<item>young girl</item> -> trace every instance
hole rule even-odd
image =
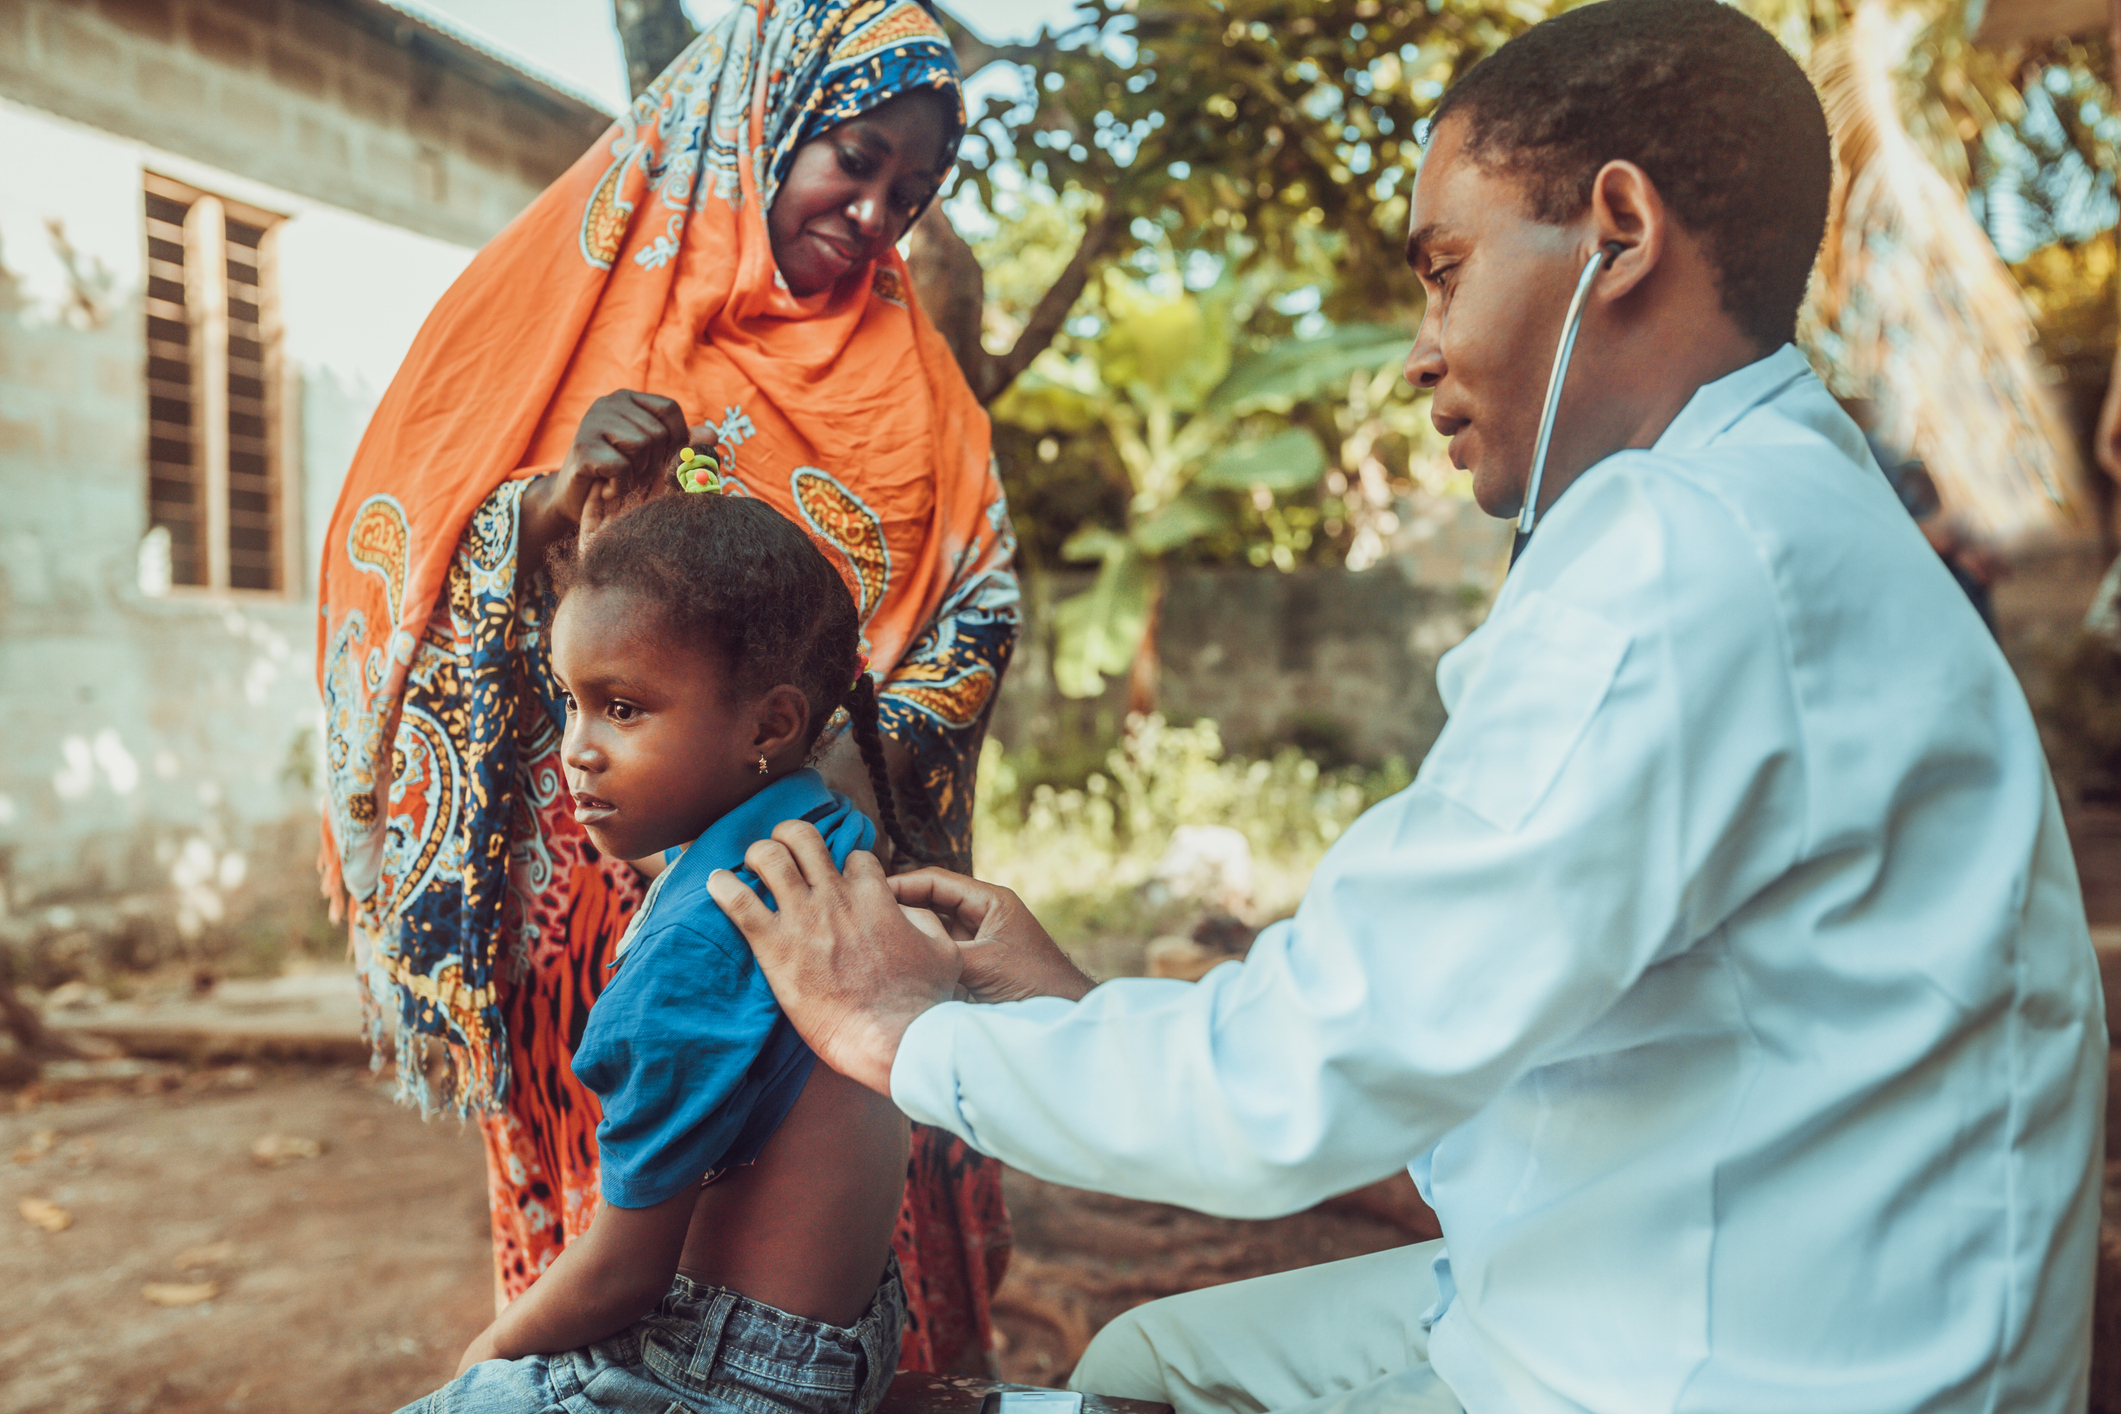
[[[889,1102],[819,1065],[779,1010],[744,941],[703,888],[714,869],[741,869],[744,851],[785,819],[808,819],[825,835],[837,864],[875,839],[870,821],[803,764],[829,717],[847,708],[889,832],[898,837],[854,605],[845,584],[804,532],[754,499],[702,494],[661,496],[600,524],[588,517],[582,549],[555,557],[551,659],[567,711],[562,757],[577,817],[602,852],[627,860],[682,846],[685,853],[658,876],[630,926],[574,1055],[573,1070],[604,1105],[598,1136],[603,1202],[590,1227],[466,1349],[457,1379],[408,1411],[723,1410],[869,1414],[897,1366],[905,1298],[889,1245],[907,1168],[907,1123]]]

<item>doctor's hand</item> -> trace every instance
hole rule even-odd
[[[975,1002],[1001,1002],[1049,995],[1075,1001],[1097,985],[1060,948],[1012,890],[945,870],[930,868],[890,878],[889,885],[902,907],[927,910],[939,917],[962,947],[963,969],[959,981]]]
[[[962,966],[958,946],[909,920],[875,856],[861,850],[850,855],[842,875],[817,829],[804,821],[786,821],[746,852],[745,861],[773,896],[779,911],[773,911],[730,870],[714,870],[707,882],[707,891],[746,937],[780,1005],[808,1045],[829,1067],[889,1098],[891,1067],[905,1031],[924,1010],[953,997]]]

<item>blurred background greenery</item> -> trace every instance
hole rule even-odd
[[[1190,926],[1204,902],[1262,921],[1291,915],[1319,858],[1365,809],[1410,784],[1409,766],[1395,757],[1376,769],[1350,765],[1326,770],[1294,744],[1263,760],[1226,753],[1214,722],[1175,725],[1154,714],[1133,719],[1120,742],[1074,786],[1028,781],[1010,751],[991,738],[982,752],[975,824],[981,874],[1014,889],[1084,966],[1100,977],[1140,972],[1148,939]],[[1183,826],[1235,832],[1245,842],[1238,852],[1248,863],[1232,893],[1218,895],[1215,881],[1170,878],[1174,838]]]

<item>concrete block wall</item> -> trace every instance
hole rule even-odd
[[[238,946],[247,934],[315,925],[317,699],[314,684],[314,573],[329,512],[369,413],[432,304],[473,254],[470,246],[436,239],[144,143],[0,98],[0,713],[9,723],[8,751],[0,752],[0,944],[42,982],[96,954],[142,959]],[[279,299],[300,455],[286,470],[302,515],[304,581],[280,594],[141,591],[138,561],[146,526],[143,172],[151,170],[278,213]]]
[[[1416,765],[1440,733],[1446,718],[1434,684],[1436,662],[1484,619],[1492,575],[1437,584],[1402,557],[1361,572],[1309,567],[1286,574],[1246,570],[1176,569],[1168,577],[1159,631],[1159,709],[1173,721],[1215,720],[1228,749],[1261,755],[1292,744],[1331,762],[1378,764],[1393,756]],[[1126,683],[1114,679],[1102,699],[1074,703],[1058,696],[1048,668],[1050,645],[1034,603],[1032,622],[998,699],[993,734],[1006,748],[1031,750],[1067,770],[1091,742],[1116,732],[1125,709]],[[1089,587],[1089,575],[1070,572],[1044,588],[1047,605]],[[1470,539],[1507,547],[1507,526],[1497,533],[1476,526]],[[1500,568],[1500,556],[1474,555],[1482,566]]]
[[[87,930],[95,947],[141,932],[173,950],[235,922],[254,901],[292,891],[302,848],[284,826],[310,809],[298,766],[315,711],[306,671],[311,610],[290,596],[141,595],[136,565],[146,514],[140,449],[145,440],[144,350],[138,279],[111,250],[98,263],[113,276],[108,305],[59,313],[24,292],[23,254],[5,277],[16,299],[0,313],[0,615],[0,710],[9,722],[10,749],[0,758],[0,936],[60,943]],[[132,218],[140,170],[107,153],[87,171],[110,179],[85,186]],[[99,226],[77,200],[68,229],[93,253]],[[28,245],[29,233],[9,221],[0,234]]]
[[[330,509],[368,415],[428,310],[473,253],[606,131],[609,117],[372,0],[0,0],[0,713],[9,722],[9,749],[0,755],[0,940],[39,982],[100,952],[142,960],[315,916],[316,736],[314,569]],[[150,170],[278,214],[278,293],[300,464],[285,467],[312,578],[280,594],[142,593],[137,560],[146,525],[143,175]]]
[[[1441,731],[1446,718],[1433,680],[1438,659],[1476,626],[1482,616],[1478,598],[1413,582],[1392,565],[1359,572],[1311,568],[1285,574],[1227,571],[1175,575],[1166,594],[1161,671],[1165,701],[1174,715],[1215,719],[1228,742],[1257,750],[1289,742],[1332,757],[1375,763],[1393,755],[1417,763]]]
[[[392,225],[467,246],[482,244],[582,153],[609,126],[609,115],[523,78],[499,62],[463,49],[370,0],[6,0],[0,4],[0,96],[253,178],[291,193],[367,214]]]

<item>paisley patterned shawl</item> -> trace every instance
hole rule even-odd
[[[435,308],[372,419],[338,501],[325,545],[319,642],[329,793],[323,860],[326,894],[348,907],[378,1053],[396,1047],[401,1085],[424,1104],[497,1113],[510,1085],[503,991],[526,942],[501,936],[518,778],[519,653],[543,657],[531,607],[514,603],[516,496],[499,491],[557,466],[587,405],[615,388],[673,396],[692,422],[717,422],[740,486],[811,530],[856,594],[890,732],[909,744],[935,810],[928,826],[939,854],[962,861],[972,753],[1015,633],[1013,549],[983,413],[914,296],[896,251],[815,298],[792,296],[773,262],[764,216],[801,143],[908,90],[935,89],[961,102],[955,57],[922,0],[744,0],[686,50],[589,152],[486,247]],[[439,1095],[424,1076],[451,1077]]]

